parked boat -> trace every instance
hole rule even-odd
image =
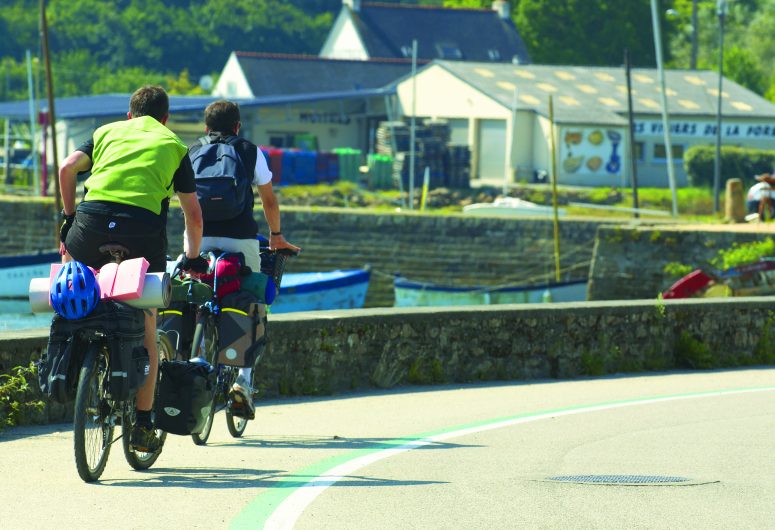
[[[666,291],[662,295],[664,299],[699,297],[762,296],[775,294],[775,258],[766,257],[754,262],[734,267],[721,271],[717,270],[697,269],[686,275],[677,281]]]
[[[511,197],[496,198],[492,203],[476,203],[462,207],[465,214],[484,215],[517,215],[540,216],[545,217],[554,215],[554,209],[550,206],[539,205],[522,199]],[[567,211],[563,208],[558,208],[558,216],[564,216]]]
[[[296,273],[285,273],[282,278],[280,293],[271,307],[271,313],[282,313],[304,311],[363,308],[370,278],[370,271],[366,269],[353,269],[351,270],[337,270],[326,272]]]
[[[395,307],[440,306],[478,305],[529,303],[586,301],[587,280],[583,280],[560,283],[550,283],[538,285],[511,287],[494,287],[472,286],[461,287],[440,285],[431,283],[414,282],[398,276],[394,279]]]
[[[50,272],[50,265],[61,261],[60,253],[52,252],[10,256],[0,256],[0,298],[28,298],[29,284],[32,278],[48,277]]]

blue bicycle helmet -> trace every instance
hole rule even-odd
[[[100,288],[94,274],[90,268],[78,261],[71,261],[64,264],[60,269],[50,287],[50,298],[51,304],[57,314],[69,320],[73,320],[85,317],[95,308],[100,299]]]

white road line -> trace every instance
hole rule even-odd
[[[775,387],[733,390],[650,398],[605,404],[577,407],[517,417],[444,432],[403,444],[394,448],[379,450],[356,458],[334,467],[327,472],[309,481],[285,498],[267,520],[264,529],[269,530],[292,530],[296,522],[303,512],[325,489],[358,470],[379,461],[413,449],[441,441],[496,429],[552,418],[640,405],[645,405],[673,401],[772,391]]]

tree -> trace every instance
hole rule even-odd
[[[636,65],[643,66],[655,66],[650,5],[649,0],[629,0],[625,2],[610,0],[600,0],[593,2],[586,0],[520,0],[516,18],[516,24],[534,62],[542,64],[595,65],[613,66],[622,64],[624,48],[629,49]]]

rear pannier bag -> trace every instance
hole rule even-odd
[[[210,365],[206,363],[194,363],[186,361],[165,361],[160,366],[161,377],[155,404],[155,421],[156,427],[172,434],[185,435],[200,433],[209,415],[214,402],[213,398],[217,375]]]
[[[165,309],[158,310],[157,329],[164,332],[176,349],[176,359],[187,359],[190,354],[196,319],[196,307],[192,304],[184,302],[173,302]]]
[[[258,302],[257,296],[243,290],[226,296],[221,300],[221,313],[218,328],[218,362],[225,365],[241,367],[252,367],[263,352],[266,342],[266,306]]]
[[[143,384],[149,372],[149,357],[143,344],[145,331],[143,311],[114,301],[106,300],[99,303],[88,316],[77,320],[68,320],[57,315],[53,317],[47,350],[39,362],[39,380],[42,392],[55,401],[66,402],[75,398],[78,376],[87,344],[88,331],[101,331],[105,333],[109,356],[109,374],[107,388],[109,397],[114,400],[126,400],[132,398]]]
[[[67,403],[74,400],[76,392],[79,373],[85,351],[86,343],[77,337],[61,332],[61,326],[57,326],[52,322],[49,340],[46,350],[37,364],[38,370],[39,387],[43,395],[58,403]],[[67,321],[61,317],[57,317],[61,320]]]

